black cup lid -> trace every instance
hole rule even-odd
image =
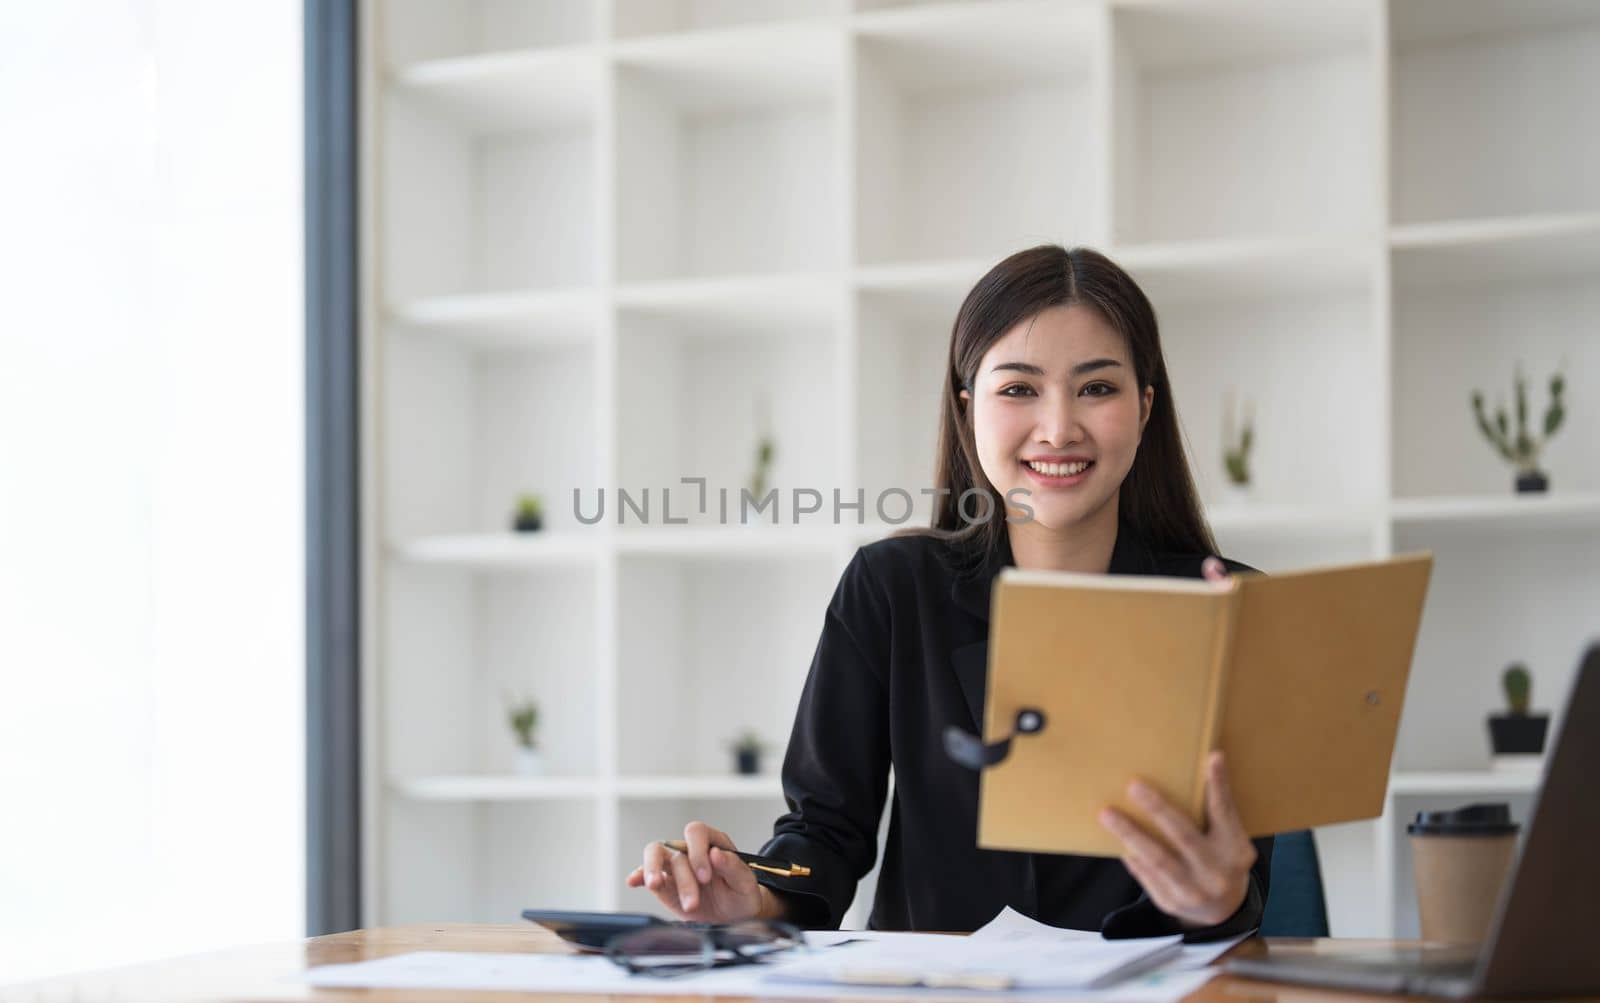
[[[1444,811],[1418,811],[1414,821],[1406,827],[1409,835],[1471,836],[1504,835],[1517,833],[1519,825],[1511,820],[1509,806],[1505,803],[1481,803]]]

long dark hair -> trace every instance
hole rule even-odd
[[[1016,325],[1050,307],[1078,303],[1094,310],[1127,341],[1139,390],[1155,387],[1151,412],[1131,467],[1119,494],[1119,518],[1157,551],[1214,554],[1218,551],[1203,513],[1180,436],[1172,391],[1160,342],[1156,315],[1147,297],[1127,273],[1104,255],[1090,249],[1043,245],[1015,253],[994,266],[970,291],[957,313],[952,330],[942,397],[935,486],[948,492],[937,494],[931,529],[917,530],[973,547],[980,558],[997,553],[1006,533],[1004,500],[980,467],[970,415],[959,396],[962,389],[973,387],[981,360],[990,347]],[[991,505],[960,504],[964,492],[976,489],[989,495]],[[962,511],[990,513],[988,520],[975,521],[962,516]]]

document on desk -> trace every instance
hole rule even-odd
[[[937,937],[881,941],[830,949],[770,967],[768,981],[834,986],[855,985],[966,989],[971,990],[1096,989],[1120,982],[1177,956],[1181,948],[1181,936],[1111,941],[1095,936],[1091,938],[1053,936],[1033,931],[1017,930],[963,938]]]
[[[1007,905],[993,920],[971,935],[969,939],[1004,937],[1016,942],[1021,940],[1066,941],[1081,940],[1102,941],[1100,933],[1053,927],[1030,918]],[[1249,933],[1228,939],[1198,944],[1185,944],[1177,954],[1164,962],[1153,971],[1168,972],[1200,969],[1206,967],[1237,944],[1248,938]]]
[[[600,956],[560,953],[494,954],[454,952],[417,952],[350,964],[320,966],[304,973],[303,981],[318,987],[523,991],[585,994],[716,995],[774,999],[816,999],[819,983],[786,978],[784,969],[851,952],[878,950],[900,958],[933,955],[945,957],[962,945],[991,945],[990,960],[1003,949],[1015,955],[1072,944],[1094,947],[1139,944],[1166,962],[1143,974],[1128,977],[1107,988],[1035,988],[1027,977],[1014,981],[1009,989],[961,987],[959,979],[948,980],[941,986],[828,983],[824,994],[831,998],[874,1000],[908,999],[997,1000],[1067,997],[1078,1003],[1176,1003],[1213,977],[1217,969],[1195,969],[1233,944],[1178,947],[1174,937],[1144,941],[1104,941],[1097,933],[1053,928],[1008,909],[970,937],[875,931],[817,931],[806,934],[815,951],[776,963],[722,968],[668,980],[633,976]],[[1016,957],[1033,969],[1039,957]],[[1207,952],[1207,957],[1182,953],[1195,950]]]

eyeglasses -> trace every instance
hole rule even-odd
[[[750,921],[731,925],[695,924],[667,924],[647,927],[617,936],[605,944],[605,954],[610,960],[633,974],[667,978],[730,965],[761,963],[770,956],[781,952],[809,950],[801,929],[780,921]]]

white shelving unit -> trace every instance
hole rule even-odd
[[[1600,407],[1590,374],[1600,372],[1600,132],[1573,127],[1600,86],[1600,10],[1586,0],[964,0],[369,0],[364,9],[365,473],[365,923],[511,919],[525,906],[651,909],[620,883],[644,844],[700,816],[757,845],[782,807],[776,769],[830,593],[854,548],[895,528],[873,502],[888,488],[930,486],[938,387],[954,311],[973,282],[1004,253],[1046,241],[1102,247],[1133,272],[1156,304],[1195,472],[1225,553],[1268,570],[1431,548],[1437,559],[1388,798],[1381,818],[1319,831],[1336,934],[1414,933],[1404,821],[1420,807],[1496,796],[1525,811],[1534,780],[1490,773],[1482,718],[1498,701],[1497,673],[1512,659],[1531,664],[1543,703],[1563,693],[1600,598]],[[1533,377],[1536,417],[1556,365],[1569,377],[1568,425],[1546,453],[1552,493],[1522,498],[1471,422],[1469,392],[1506,395],[1517,363]],[[720,525],[717,489],[739,495],[763,427],[775,435],[779,525]],[[1225,391],[1255,404],[1255,497],[1228,501],[1218,460]],[[537,694],[548,777],[516,777],[502,697]],[[764,776],[731,777],[725,741],[748,726],[772,742]],[[516,494],[543,494],[547,529],[535,537],[506,531]],[[795,487],[817,488],[823,512],[792,522]],[[832,525],[832,490],[867,504]],[[621,488],[651,513],[618,521]],[[864,923],[870,877],[850,920]],[[705,510],[686,477],[706,478]]]

